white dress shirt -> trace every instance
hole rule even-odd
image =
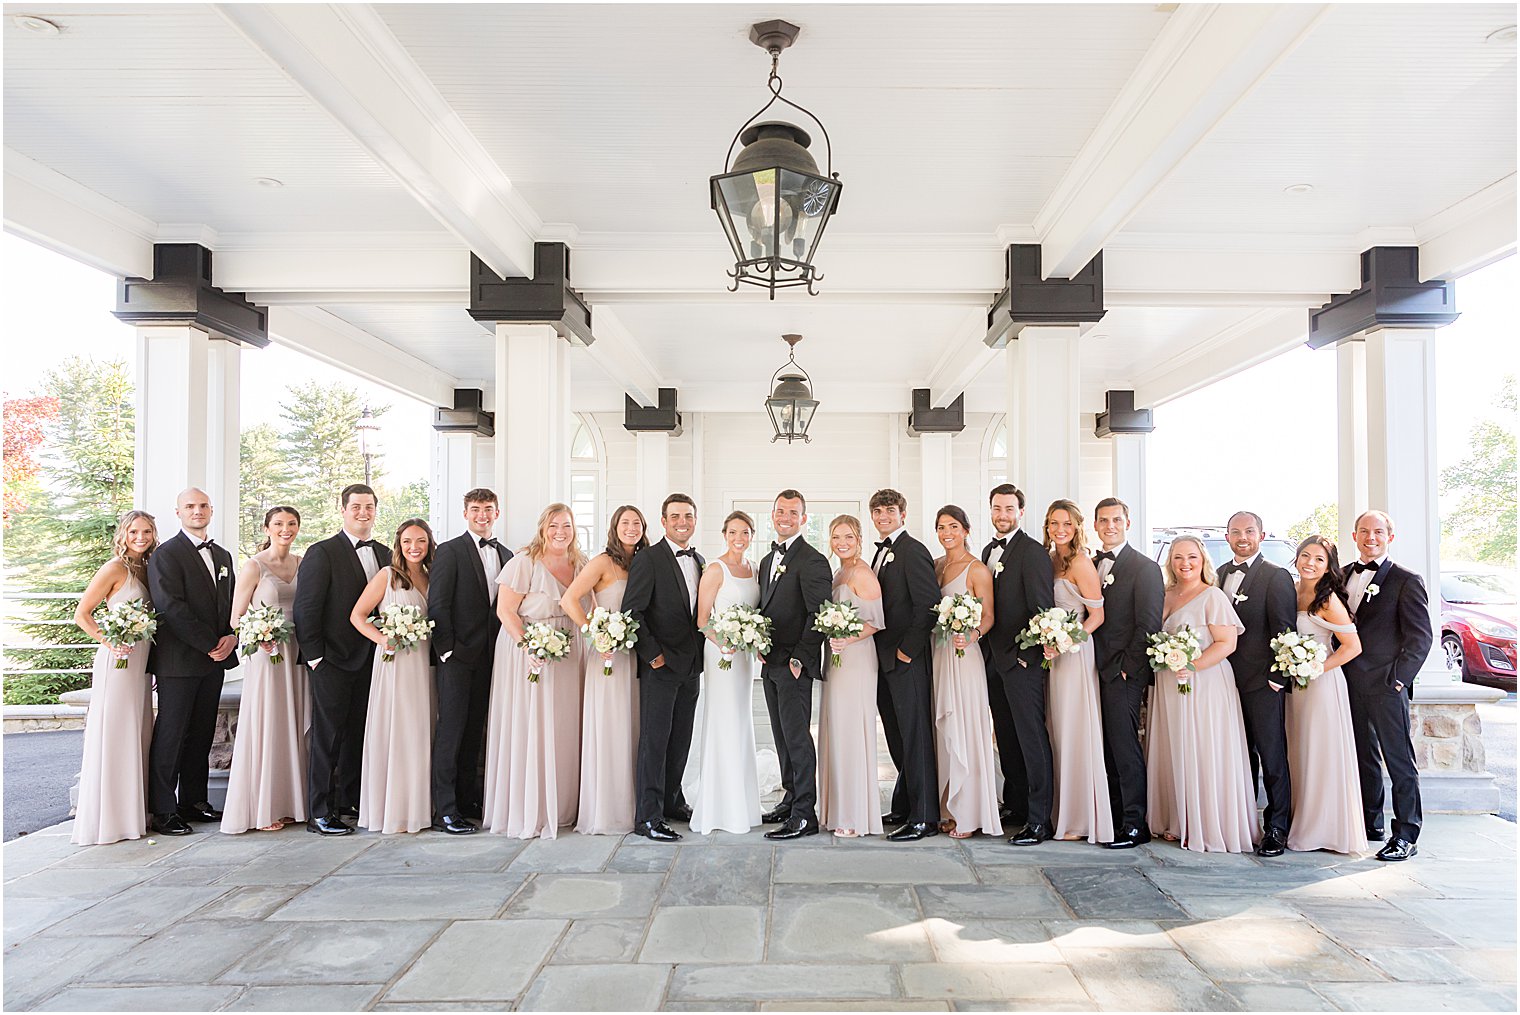
[[[781,541],[782,549],[774,552],[772,570],[769,581],[773,585],[779,576],[780,570],[784,565],[784,556],[789,550],[793,542],[801,536],[800,532],[785,540]]]
[[[699,578],[699,571],[694,555],[676,555],[676,561],[682,572],[688,586],[690,608],[695,613]],[[664,541],[669,545],[672,553],[679,553],[682,549],[667,536]]]
[[[1101,588],[1103,582],[1112,570],[1117,561],[1117,557],[1124,552],[1130,545],[1126,542],[1122,542],[1119,546],[1110,551],[1114,556],[1113,560],[1105,559],[1098,562],[1097,569]]]
[[[873,573],[879,574],[881,567],[885,562],[886,554],[892,552],[890,546],[878,557],[873,557]],[[894,545],[896,541],[906,530],[906,525],[903,525],[889,534],[883,537],[884,540]]]
[[[993,545],[986,562],[987,566],[995,572],[1005,553],[1005,547]],[[996,534],[995,539],[1011,540],[1019,533],[1019,528],[1015,527],[1005,535]]]
[[[1362,604],[1367,587],[1372,583],[1376,573],[1376,569],[1381,568],[1388,555],[1385,554],[1368,563],[1375,565],[1373,570],[1359,571],[1351,576],[1347,584],[1347,590],[1350,597],[1350,612],[1354,615]]]
[[[1232,604],[1247,574],[1241,571],[1234,571],[1224,579],[1222,589],[1231,599]],[[1255,567],[1261,558],[1259,552],[1246,561],[1236,561],[1237,565],[1244,565],[1248,567]]]
[[[494,607],[497,600],[498,588],[497,580],[501,569],[501,561],[496,547],[489,545],[481,546],[478,541],[482,538],[494,538],[490,536],[480,537],[471,532],[470,536],[476,543],[479,554],[487,579],[489,599]]]
[[[198,539],[186,531],[185,536],[198,546],[198,554],[205,564],[214,584],[217,580],[217,576],[216,567],[209,547],[199,546],[200,543],[207,540]]]
[[[372,580],[378,572],[379,567],[373,546],[358,547],[361,538],[344,530],[344,534],[354,546],[367,580]]]

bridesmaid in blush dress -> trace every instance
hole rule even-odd
[[[1304,687],[1294,687],[1286,699],[1286,734],[1292,782],[1292,821],[1287,848],[1298,851],[1323,849],[1346,854],[1359,854],[1365,850],[1366,838],[1362,817],[1359,776],[1346,682],[1340,666],[1361,653],[1361,642],[1349,615],[1348,598],[1335,544],[1321,535],[1310,535],[1299,546],[1295,565],[1299,573],[1297,631],[1324,644],[1327,650],[1323,673]]]
[[[392,662],[383,658],[393,648],[370,619],[372,612],[396,604],[418,607],[426,617],[429,568],[433,559],[434,541],[428,522],[415,517],[399,525],[390,565],[380,569],[361,594],[350,615],[351,624],[379,647],[374,656],[362,756],[358,825],[381,833],[416,832],[432,826],[431,787],[431,743],[434,709],[434,687],[430,637],[405,650],[396,646]]]
[[[873,635],[884,627],[880,583],[860,555],[862,532],[858,518],[842,514],[830,523],[830,546],[841,565],[834,576],[833,595],[835,601],[854,603],[864,625],[861,634],[846,639],[830,639],[827,653],[841,657],[837,667],[828,658],[827,679],[823,682],[818,734],[819,824],[840,838],[882,834],[881,791],[878,770],[876,710],[879,669]]]
[[[483,827],[490,832],[520,838],[556,838],[560,826],[575,822],[580,792],[579,772],[582,699],[583,642],[559,603],[587,561],[579,545],[573,516],[567,504],[554,503],[541,512],[533,541],[505,565],[499,576],[498,614],[503,624],[496,646],[488,721]],[[537,682],[528,680],[534,664],[519,644],[529,623],[547,622],[570,634],[570,652],[563,660],[543,663]]]
[[[942,816],[941,829],[955,838],[968,838],[978,830],[989,835],[1001,835],[990,709],[983,657],[976,645],[994,623],[992,572],[965,545],[971,528],[962,508],[947,504],[936,515],[936,533],[947,554],[935,561],[936,576],[944,596],[968,592],[982,600],[982,622],[970,635],[960,634],[938,641],[933,649],[932,668],[935,741]]]
[[[128,648],[116,648],[102,642],[94,657],[91,697],[86,722],[78,802],[71,841],[77,845],[95,845],[140,838],[146,833],[146,779],[153,720],[151,679],[146,672],[150,642],[144,641]],[[136,510],[123,514],[113,541],[114,556],[93,576],[76,610],[75,623],[94,640],[102,640],[93,613],[101,604],[112,606],[137,599],[149,604],[145,565],[158,543],[154,517]],[[117,668],[116,661],[126,658],[126,668]]]
[[[1052,647],[1045,648],[1046,658],[1052,660],[1047,695],[1047,724],[1052,744],[1054,784],[1053,837],[1059,839],[1085,839],[1094,844],[1113,841],[1113,819],[1104,754],[1098,678],[1093,640],[1089,637],[1073,652],[1057,655]],[[1046,511],[1044,544],[1053,561],[1055,605],[1076,614],[1089,635],[1104,623],[1103,601],[1097,568],[1086,553],[1084,519],[1078,507],[1069,500],[1056,500]]]
[[[1252,850],[1255,809],[1240,700],[1228,658],[1243,628],[1226,594],[1217,586],[1213,566],[1200,540],[1189,535],[1175,538],[1167,552],[1163,629],[1174,634],[1186,625],[1196,633],[1202,654],[1195,661],[1196,672],[1157,671],[1151,707],[1147,754],[1149,823],[1151,831],[1194,851],[1246,852]],[[1191,683],[1191,693],[1179,693],[1180,679]]]
[[[307,738],[310,725],[310,700],[307,669],[298,660],[294,637],[284,645],[263,644],[243,661],[242,697],[220,831],[233,835],[253,829],[280,830],[285,822],[306,820],[308,755]],[[299,556],[290,552],[300,528],[300,515],[294,507],[278,506],[265,512],[265,546],[242,566],[235,589],[232,616],[241,619],[250,608],[272,606],[281,609],[287,622],[292,622]]]
[[[638,735],[638,701],[632,650],[621,649],[605,654],[593,651],[588,640],[584,647],[584,703],[582,719],[579,797],[576,831],[586,834],[624,834],[633,827],[635,816],[635,766]],[[589,560],[560,599],[560,607],[576,630],[585,626],[588,616],[583,606],[586,595],[592,595],[595,606],[619,613],[627,578],[627,569],[635,554],[648,547],[645,518],[636,506],[624,505],[614,511],[609,527],[606,551]],[[610,675],[604,672],[608,662],[613,669]]]

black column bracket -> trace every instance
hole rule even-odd
[[[117,298],[113,316],[131,325],[186,325],[195,327],[215,337],[261,348],[269,344],[267,310],[248,301],[242,293],[226,293],[213,285],[213,252],[196,243],[158,243],[153,250],[154,274],[152,279],[129,277],[117,279]]]
[[[1155,428],[1152,409],[1134,409],[1134,392],[1130,390],[1108,390],[1105,394],[1105,411],[1096,415],[1095,437],[1105,438],[1117,434],[1138,434],[1151,433]]]
[[[1017,337],[1022,328],[1033,325],[1073,325],[1100,321],[1105,314],[1102,257],[1101,251],[1071,279],[1041,278],[1042,252],[1039,244],[1010,244],[1006,256],[1006,285],[988,311],[988,330],[984,341],[989,347],[1000,348]]]
[[[440,433],[462,433],[485,437],[494,437],[494,413],[484,410],[483,392],[479,389],[454,389],[453,408],[439,407],[435,409],[433,428]]]
[[[1421,282],[1418,269],[1419,247],[1378,246],[1370,248],[1360,254],[1361,286],[1351,293],[1335,295],[1324,306],[1309,312],[1309,347],[1315,349],[1335,344],[1351,336],[1378,327],[1436,329],[1452,323],[1460,316],[1455,308],[1455,282],[1437,279]]]
[[[930,433],[961,433],[964,429],[964,395],[958,395],[948,407],[932,407],[930,388],[912,389],[912,409],[908,418],[908,432],[914,436]]]
[[[682,434],[682,416],[677,410],[677,388],[658,388],[658,405],[646,408],[630,396],[625,395],[625,430],[632,432],[660,432],[674,437]]]
[[[589,347],[594,341],[591,306],[570,284],[570,251],[566,244],[539,242],[534,245],[534,277],[505,279],[497,275],[475,254],[471,253],[469,314],[478,322],[496,323],[550,324],[561,337]]]

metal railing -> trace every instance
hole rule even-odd
[[[18,626],[75,628],[73,619],[48,619],[17,615],[11,608],[13,604],[27,602],[66,601],[77,602],[84,593],[80,592],[58,592],[52,593],[19,591],[4,592],[5,613],[0,618],[3,628],[0,632],[0,676],[90,674],[93,667],[35,669],[29,668],[15,668],[8,664],[15,652],[74,651],[93,654],[99,645],[91,640],[80,642],[37,642],[30,640],[16,640],[11,631]]]

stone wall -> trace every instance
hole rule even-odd
[[[1417,766],[1423,772],[1455,772],[1480,773],[1486,771],[1486,759],[1482,736],[1482,724],[1474,703],[1415,703],[1411,713],[1411,731]]]

